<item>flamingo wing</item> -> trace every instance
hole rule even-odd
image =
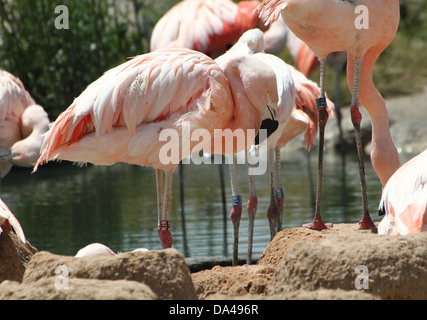
[[[397,170],[389,180],[384,188],[380,203],[380,207],[386,215],[380,224],[378,230],[380,234],[384,234],[391,233],[404,235],[410,233],[414,233],[422,231],[427,224],[427,168],[425,165],[427,161],[427,150],[426,150],[406,163]]]
[[[78,141],[90,133],[95,133],[96,137],[112,132],[117,128],[126,128],[129,136],[133,136],[139,124],[158,122],[165,120],[176,114],[181,115],[195,111],[206,112],[212,105],[211,93],[214,87],[228,87],[225,76],[220,68],[212,59],[201,53],[189,49],[177,48],[168,48],[138,56],[108,71],[96,81],[89,85],[85,91],[65,110],[51,126],[44,139],[41,155],[35,167],[36,171],[38,165],[54,158],[61,158],[53,152],[61,146],[68,146]],[[220,112],[220,101],[215,105],[216,111]],[[227,94],[222,98],[227,99]]]
[[[10,210],[2,200],[0,198],[0,235],[3,231],[2,227],[4,224],[8,224],[12,227],[19,238],[23,243],[26,243],[26,239],[23,231],[21,226],[19,222]]]
[[[192,49],[203,52],[209,55],[215,50],[226,46],[237,41],[243,32],[254,27],[258,21],[258,17],[253,14],[253,10],[257,5],[257,1],[250,1],[240,4],[236,4],[229,0],[187,0],[179,3],[167,12],[158,22],[153,30],[151,38],[151,50],[168,47],[183,47]]]

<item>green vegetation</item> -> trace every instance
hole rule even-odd
[[[67,107],[87,86],[109,68],[123,62],[126,58],[149,51],[150,34],[157,20],[173,5],[180,0],[64,0],[59,2],[55,0],[0,0],[0,68],[7,70],[20,78],[36,101],[45,107],[52,120]],[[386,97],[394,95],[412,93],[424,87],[427,82],[427,11],[427,0],[401,0],[401,22],[398,34],[392,44],[381,56],[374,71],[374,80],[381,93]],[[55,19],[60,15],[54,10],[61,3],[69,8],[69,29],[55,29]],[[334,82],[333,72],[328,72],[328,91],[333,99]],[[348,103],[350,99],[346,83],[343,78],[342,86],[344,103]],[[319,79],[316,72],[311,79]],[[286,61],[293,61],[287,57]]]
[[[8,71],[20,78],[37,103],[45,107],[52,120],[74,100],[88,85],[110,68],[125,61],[129,57],[148,52],[151,33],[156,22],[167,9],[178,1],[134,0],[126,1],[96,0],[22,0],[16,1],[0,0],[0,68]],[[63,3],[69,10],[69,29],[57,29],[54,22],[61,14],[55,12],[55,8]]]

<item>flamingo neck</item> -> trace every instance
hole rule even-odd
[[[391,135],[389,124],[389,119],[385,101],[374,85],[372,77],[373,68],[376,60],[379,55],[378,52],[369,51],[363,59],[360,80],[360,90],[359,101],[369,113],[372,127],[371,156],[372,165],[382,184],[384,186],[393,173],[399,168],[399,159],[397,149]],[[354,66],[355,62],[354,57],[348,54],[347,77],[349,87],[353,88],[353,82]]]

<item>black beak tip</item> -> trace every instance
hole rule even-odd
[[[279,123],[277,120],[268,119],[264,119],[262,122],[260,129],[261,130],[267,130],[267,138],[272,134],[278,129]],[[259,132],[255,139],[254,144],[257,145],[258,145],[264,141],[264,139],[260,141]]]

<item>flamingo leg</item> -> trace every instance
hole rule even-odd
[[[247,170],[249,171],[248,177],[249,181],[249,187],[250,195],[247,206],[249,220],[248,233],[248,242],[247,265],[251,264],[252,260],[253,237],[254,229],[254,221],[256,213],[258,200],[257,197],[256,192],[254,175],[250,174],[251,170]],[[251,150],[247,150],[247,162],[249,168],[252,164]]]
[[[172,192],[172,172],[165,172],[165,181],[166,189],[164,186],[162,174],[162,171],[156,168],[157,201],[158,203],[158,232],[159,238],[163,249],[172,247],[173,240],[172,235],[170,231],[170,215]]]
[[[323,168],[324,135],[325,127],[328,117],[328,113],[325,106],[318,106],[319,112],[319,151],[318,168],[317,191],[315,209],[314,217],[312,222],[308,224],[304,224],[303,226],[308,228],[317,230],[332,229],[323,223],[320,213],[320,207],[322,190]],[[318,102],[325,99],[325,60],[323,57],[320,61],[320,92],[321,96]]]
[[[184,174],[183,169],[184,171],[184,166],[182,162],[180,162],[179,165],[179,175],[180,195],[181,216],[181,221],[183,233],[184,251],[185,258],[190,256],[190,252],[188,246],[186,228],[185,210],[184,191]]]
[[[276,170],[274,161],[274,157],[275,153],[273,148],[269,147],[267,151],[268,166],[269,170],[270,186],[270,204],[269,208],[267,212],[267,216],[269,221],[271,237],[272,240],[277,232],[278,226],[278,204],[276,196],[275,179],[275,172]]]
[[[335,108],[335,113],[337,120],[337,124],[339,132],[339,141],[341,154],[344,155],[345,151],[345,147],[343,135],[342,122],[341,101],[341,95],[340,84],[341,76],[343,68],[342,66],[338,66],[335,70],[335,102],[334,100]]]
[[[231,184],[232,196],[232,208],[230,214],[233,226],[233,252],[232,265],[234,266],[238,265],[238,247],[239,239],[238,241],[239,233],[239,229],[242,210],[242,198],[239,192],[237,177],[237,170],[235,161],[234,154],[229,154],[229,167]]]
[[[223,212],[223,224],[224,244],[224,248],[223,252],[224,256],[228,256],[228,251],[227,246],[228,248],[227,241],[227,211],[226,198],[225,187],[224,170],[223,161],[218,165],[219,171],[220,180],[221,192],[221,197]]]
[[[278,207],[278,225],[277,232],[281,231],[282,229],[282,220],[284,204],[284,192],[282,187],[281,178],[281,163],[280,148],[275,149],[276,156],[276,160],[275,158],[276,164],[276,196]]]
[[[376,226],[370,217],[368,205],[365,172],[363,157],[363,148],[361,134],[360,129],[360,125],[362,118],[358,105],[359,90],[360,78],[360,73],[362,65],[362,59],[355,59],[355,66],[353,87],[352,100],[351,109],[350,107],[352,122],[354,127],[357,150],[359,165],[360,184],[362,193],[363,215],[362,219],[359,224],[360,224],[359,230],[363,230],[372,228],[376,228]]]

